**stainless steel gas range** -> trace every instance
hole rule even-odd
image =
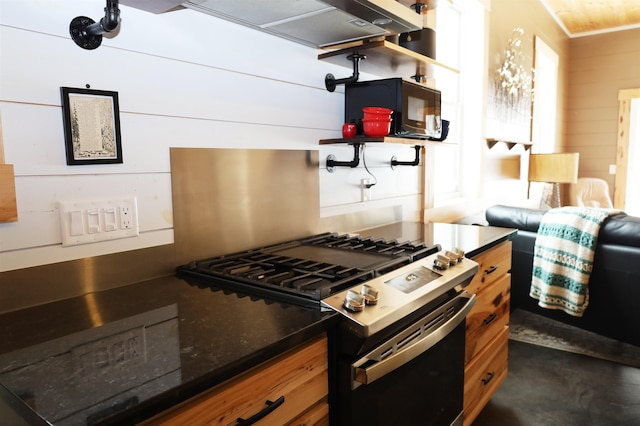
[[[354,235],[327,233],[307,238],[190,262],[178,268],[178,275],[193,285],[223,290],[264,300],[333,310],[341,315],[340,327],[329,335],[333,350],[330,364],[337,381],[330,384],[330,408],[333,425],[361,424],[446,425],[461,424],[462,416],[465,318],[474,303],[474,297],[463,290],[478,270],[478,265],[458,250],[442,250],[439,245],[430,246],[364,238]]]
[[[176,253],[179,260],[178,275],[193,285],[252,298],[257,303],[279,303],[335,312],[340,316],[339,326],[329,330],[329,389],[330,423],[334,425],[458,425],[462,423],[465,337],[465,318],[474,303],[474,297],[463,290],[479,267],[454,248],[379,239],[363,238],[356,234],[330,231],[367,229],[402,220],[399,208],[391,207],[340,217],[321,217],[319,202],[319,157],[317,151],[298,151],[176,148],[171,150],[172,184]]]

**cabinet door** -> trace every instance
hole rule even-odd
[[[150,420],[145,424],[162,425],[235,425],[239,419],[248,419],[275,403],[279,405],[255,425],[286,425],[318,403],[325,400],[328,393],[328,359],[327,340],[325,336],[317,340],[256,368],[241,377],[226,383],[192,399]],[[314,411],[309,411],[312,418],[322,418]]]
[[[329,406],[327,402],[321,402],[313,407],[309,410],[297,418],[288,425],[286,426],[329,426]]]

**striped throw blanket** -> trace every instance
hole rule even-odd
[[[535,242],[532,278],[530,296],[538,300],[538,305],[544,308],[562,310],[573,316],[581,317],[589,303],[588,283],[592,269],[598,235],[601,225],[610,215],[620,213],[620,210],[577,207],[563,207],[550,210],[543,216]]]

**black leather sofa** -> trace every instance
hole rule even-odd
[[[590,301],[582,317],[574,317],[561,311],[541,308],[537,305],[537,301],[529,296],[533,262],[533,250],[538,228],[545,211],[525,208],[497,205],[486,209],[486,218],[489,225],[519,229],[513,241],[511,309],[519,308],[532,312],[618,340],[640,346],[640,218],[620,214],[609,217],[601,227],[589,284]]]

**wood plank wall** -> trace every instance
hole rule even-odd
[[[608,182],[613,199],[615,175],[609,174],[609,165],[616,164],[617,133],[618,127],[618,90],[623,89],[636,88],[640,87],[640,28],[571,39],[570,46],[568,114],[564,150],[580,152],[579,177],[595,177],[604,179]]]
[[[534,37],[538,37],[559,55],[558,93],[556,107],[558,114],[556,121],[556,149],[561,150],[565,130],[568,87],[569,38],[551,16],[539,0],[491,0],[491,7],[489,63],[488,79],[494,78],[496,68],[501,65],[505,52],[507,42],[512,35],[514,28],[518,27],[524,29],[521,51],[524,57],[524,66],[533,67],[534,47]],[[537,204],[526,201],[528,189],[527,180],[528,152],[519,144],[509,150],[504,144],[497,144],[492,149],[486,148],[484,194],[488,202],[493,196],[493,203],[528,205],[532,207]]]

